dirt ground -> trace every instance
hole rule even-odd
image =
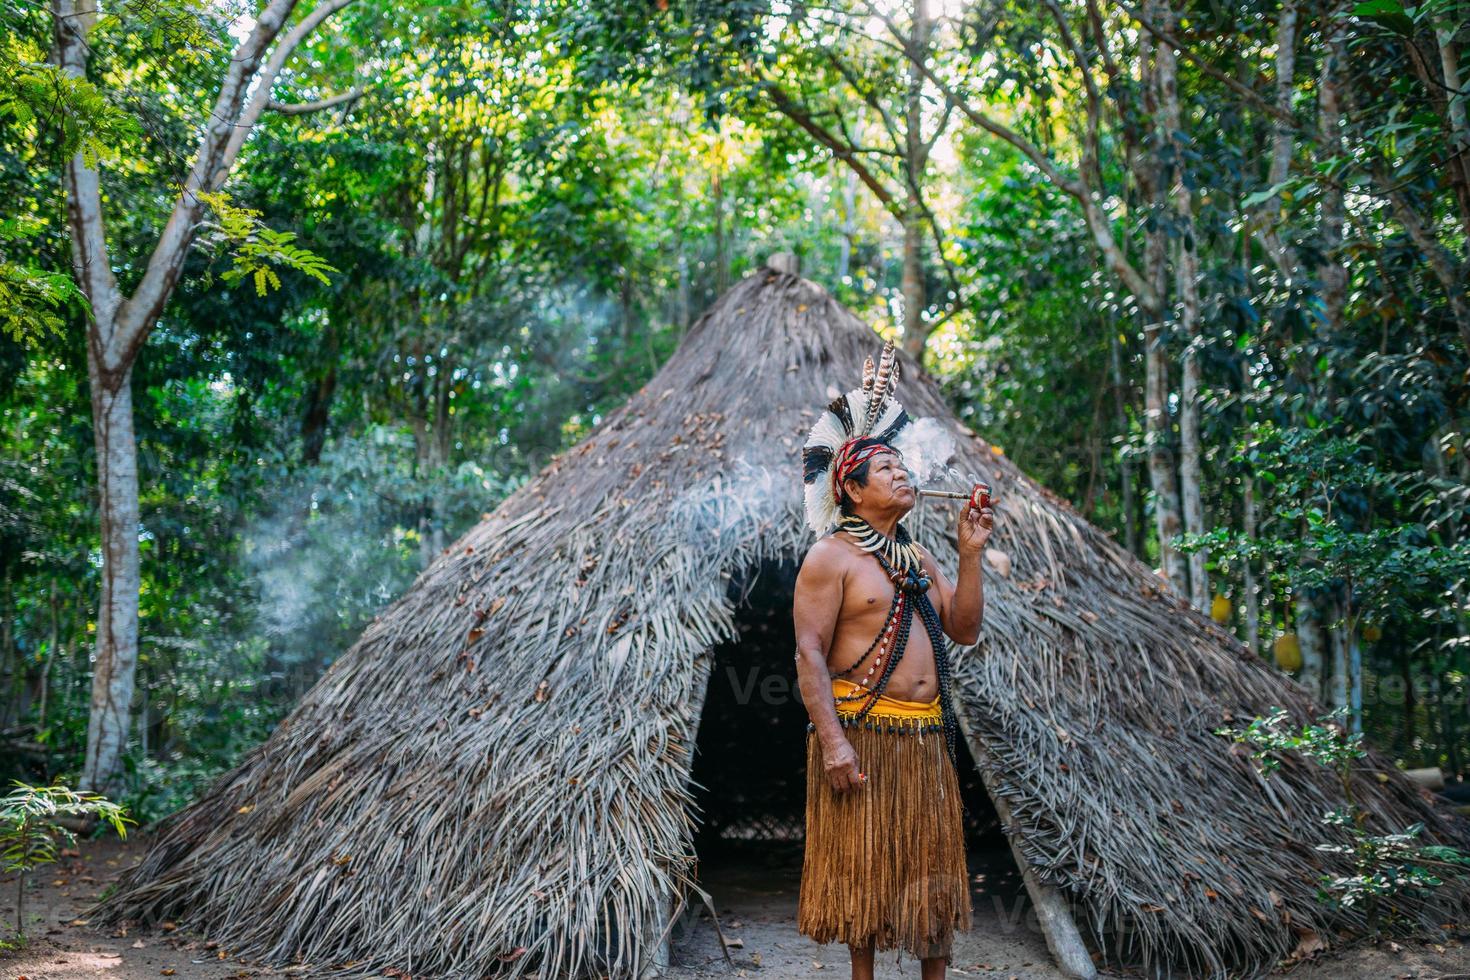
[[[220,978],[289,977],[300,971],[270,969],[202,937],[175,930],[124,933],[97,929],[80,917],[84,910],[123,869],[138,859],[147,843],[135,835],[125,844],[115,841],[89,842],[34,878],[25,903],[32,938],[24,951],[0,953],[0,978],[7,980],[129,980],[167,976],[213,980]],[[712,895],[731,960],[726,964],[711,916],[702,906],[685,913],[675,931],[669,980],[705,980],[744,977],[778,980],[800,977],[846,976],[847,951],[839,945],[819,946],[794,931],[798,865],[789,849],[766,848],[734,858],[707,859],[701,867],[702,882]],[[1015,870],[1003,854],[972,855],[974,927],[957,942],[951,975],[1024,980],[1051,980],[1063,976],[1053,965]],[[1300,980],[1451,980],[1470,980],[1470,923],[1438,942],[1386,943],[1316,954],[1275,974]],[[892,952],[879,956],[879,978],[918,977],[918,963]],[[14,918],[15,880],[0,877],[0,919],[8,929]]]

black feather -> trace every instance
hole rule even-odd
[[[876,436],[880,441],[891,445],[892,441],[900,430],[911,420],[906,410],[901,409],[899,414],[891,425],[881,433]]]
[[[829,404],[828,410],[836,416],[842,424],[844,431],[850,436],[853,431],[853,420],[847,398],[843,395],[838,397]]]
[[[829,467],[834,455],[831,449],[821,446],[813,446],[803,448],[804,483],[809,484],[813,483],[821,473]]]

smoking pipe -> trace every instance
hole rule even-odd
[[[971,506],[980,511],[992,506],[992,501],[990,487],[984,483],[976,483],[970,493],[946,490],[918,488],[917,492],[921,495],[938,498],[953,499],[964,499],[969,500]]]

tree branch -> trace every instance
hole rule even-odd
[[[1141,307],[1152,315],[1160,309],[1160,299],[1157,292],[1129,261],[1113,235],[1108,217],[1101,209],[1083,175],[1073,178],[1064,175],[1055,162],[1039,148],[1018,133],[974,107],[911,51],[906,39],[893,21],[869,0],[862,0],[871,15],[883,21],[904,52],[930,82],[971,122],[1019,150],[1038,167],[1058,189],[1075,199],[1082,208],[1087,227],[1110,269],[1119,277]]]
[[[1439,241],[1437,235],[1422,219],[1406,199],[1402,190],[1391,188],[1389,178],[1378,165],[1372,170],[1375,182],[1384,189],[1395,217],[1424,256],[1432,271],[1444,289],[1466,351],[1470,351],[1470,303],[1467,299],[1464,285],[1468,272]]]
[[[767,80],[765,86],[767,93],[776,109],[827,148],[839,159],[843,161],[874,194],[887,210],[895,217],[902,221],[902,207],[891,190],[882,183],[858,158],[854,149],[817,124],[809,114],[796,105],[779,85],[773,81]]]
[[[311,113],[331,108],[335,106],[361,98],[368,91],[363,87],[357,87],[350,91],[311,102],[297,103],[283,103],[272,100],[267,103],[266,110],[286,115],[298,115]]]
[[[1119,67],[1112,55],[1108,45],[1101,14],[1097,4],[1097,0],[1086,0],[1086,7],[1088,24],[1094,40],[1098,48],[1105,72],[1110,80],[1116,80],[1120,73]]]
[[[872,90],[864,87],[845,64],[830,51],[825,50],[825,57],[844,79],[880,117],[886,130],[896,146],[902,146],[904,142],[901,132],[891,114]]]
[[[1101,179],[1101,172],[1099,162],[1098,139],[1100,127],[1101,98],[1086,55],[1076,41],[1057,0],[1043,0],[1057,25],[1065,47],[1070,51],[1083,82],[1087,100],[1086,117],[1086,130],[1082,145],[1083,157],[1079,170]]]
[[[1197,69],[1239,94],[1260,111],[1289,123],[1295,123],[1290,113],[1282,114],[1278,109],[1249,86],[1217,68],[1182,43],[1170,33],[1161,29],[1155,25],[1135,7],[1121,0],[1115,0],[1117,6],[1124,11],[1149,33],[1162,42],[1171,46],[1186,60],[1190,61]]]
[[[920,144],[920,164],[927,163],[934,147],[948,127],[955,107],[953,103],[946,100],[941,116],[931,137]]]
[[[87,165],[79,151],[66,163],[68,192],[66,204],[73,262],[77,278],[93,307],[93,320],[100,331],[89,331],[89,340],[106,348],[112,340],[115,311],[119,298],[106,239],[100,180],[97,170]],[[69,77],[82,80],[85,76],[90,53],[89,36],[97,17],[95,0],[56,0],[51,4],[55,34],[55,56],[58,67]]]
[[[269,59],[256,76],[254,93],[244,109],[207,189],[216,190],[223,184],[260,116],[270,102],[270,92],[280,72],[299,45],[328,17],[350,4],[354,0],[324,0],[291,29],[272,51]]]
[[[197,232],[197,222],[204,206],[195,192],[214,189],[212,184],[239,122],[246,94],[267,50],[293,10],[297,0],[271,0],[256,20],[252,31],[232,55],[192,167],[136,290],[118,311],[118,330],[108,346],[106,362],[112,368],[130,363],[156,321],[180,273],[188,247]]]

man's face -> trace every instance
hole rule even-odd
[[[916,504],[917,491],[910,481],[908,472],[904,467],[899,456],[892,452],[880,452],[869,460],[866,486],[860,487],[850,481],[848,485],[849,496],[853,499],[855,505],[876,509],[898,509],[906,513]]]

